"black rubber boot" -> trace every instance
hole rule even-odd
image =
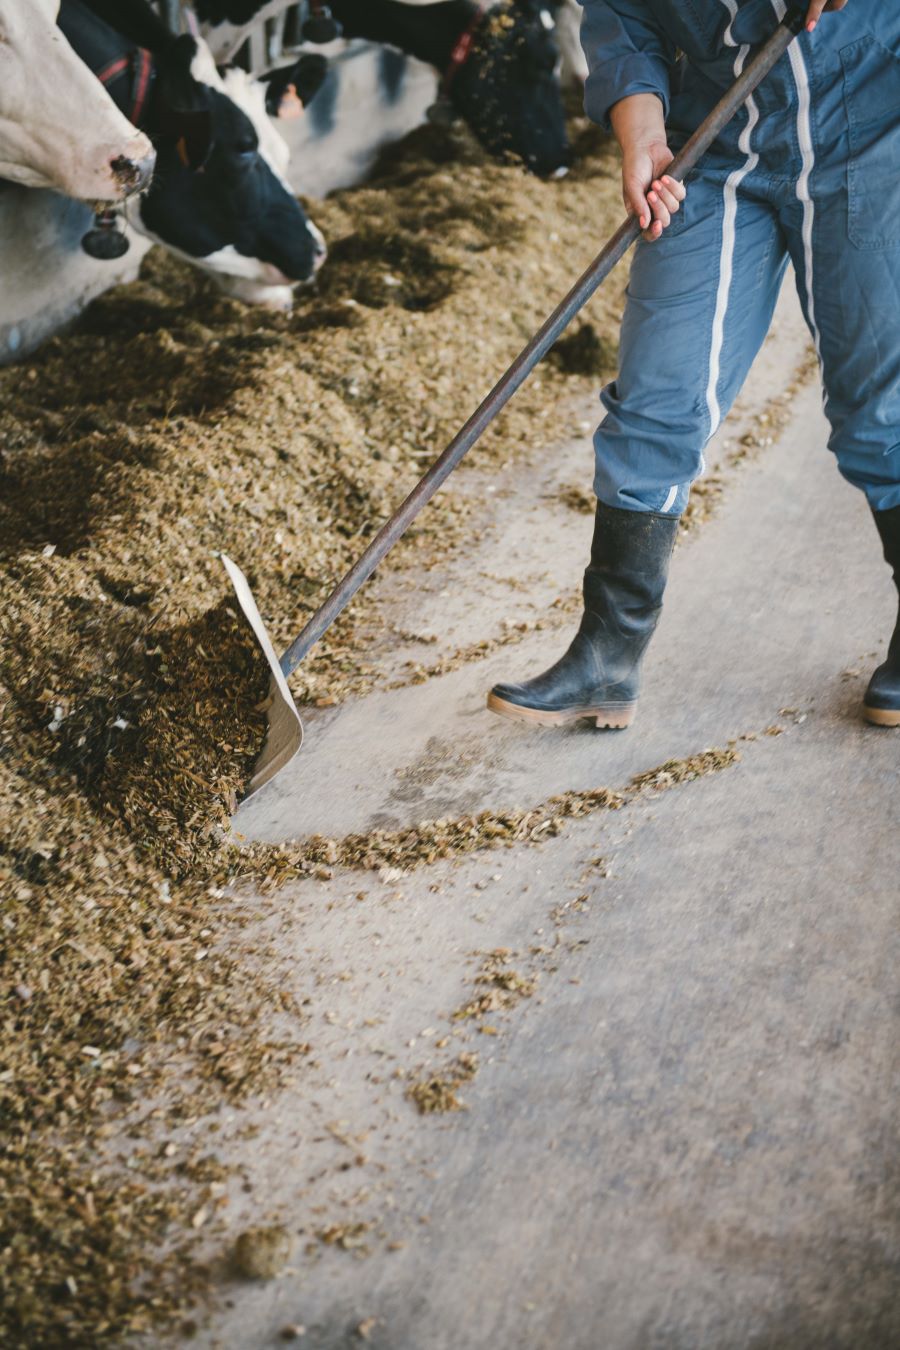
[[[579,630],[565,655],[545,673],[523,684],[497,684],[488,695],[488,708],[503,716],[542,725],[558,725],[585,718],[594,718],[598,727],[625,728],[633,721],[639,689],[641,660],[658,622],[672,552],[678,528],[678,517],[617,509],[598,502],[590,563],[584,575],[584,613]]]
[[[887,659],[875,672],[869,684],[864,701],[864,716],[870,722],[880,726],[895,727],[900,726],[900,613],[889,648]],[[900,594],[900,505],[887,511],[873,513],[883,545],[885,559],[893,571],[895,583]]]

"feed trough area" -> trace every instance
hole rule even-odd
[[[760,1345],[877,1350],[899,1342],[893,1080],[896,1076],[897,734],[863,724],[858,707],[893,620],[895,597],[866,509],[828,462],[816,356],[791,285],[741,396],[711,443],[677,533],[668,597],[634,730],[538,726],[494,718],[484,704],[491,685],[542,671],[564,651],[581,618],[581,574],[590,552],[597,392],[616,377],[629,264],[618,267],[289,679],[305,742],[281,774],[244,800],[266,735],[270,674],[220,560],[223,552],[243,569],[276,654],[284,651],[623,219],[619,155],[569,91],[569,173],[540,177],[440,116],[382,148],[362,181],[301,202],[327,243],[327,258],[286,309],[244,303],[170,249],[150,247],[134,277],[64,311],[68,325],[0,370],[0,1344],[12,1347],[122,1346],[422,1350],[662,1345],[753,1350]],[[270,67],[259,35],[299,35],[300,8],[268,6],[261,30],[234,3],[226,35],[256,75]]]

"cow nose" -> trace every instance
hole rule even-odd
[[[114,179],[126,194],[142,193],[150,184],[156,163],[156,154],[149,142],[141,138],[143,143],[134,147],[129,154],[116,156],[110,163]]]

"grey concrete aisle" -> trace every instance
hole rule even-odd
[[[485,712],[485,692],[497,678],[519,678],[546,668],[564,649],[578,620],[570,614],[552,628],[422,684],[381,690],[337,709],[304,714],[309,734],[297,760],[237,814],[235,827],[249,838],[278,840],[317,833],[338,834],[489,808],[523,806],[554,793],[618,781],[665,758],[692,753],[700,745],[756,727],[786,705],[843,706],[847,669],[869,669],[889,634],[896,598],[864,500],[839,479],[829,452],[818,384],[811,381],[796,397],[792,422],[780,443],[736,474],[715,517],[676,552],[662,622],[652,648],[638,722],[627,735],[598,731],[586,724],[563,733],[507,723]],[[505,616],[529,617],[528,592],[542,589],[574,596],[589,547],[590,518],[555,513],[525,480],[498,541],[489,534],[466,551],[464,580],[437,596],[430,620],[438,629],[462,616],[483,638],[500,629]],[[485,568],[502,569],[523,581],[519,590],[488,598],[479,577]],[[569,449],[588,480],[584,442]],[[407,596],[408,623],[415,621],[416,597]]]
[[[305,882],[267,902],[258,926],[278,947],[285,986],[308,1000],[313,1061],[287,1098],[223,1124],[219,1147],[246,1177],[227,1202],[230,1232],[265,1215],[297,1233],[298,1255],[277,1281],[228,1286],[228,1301],[193,1344],[262,1350],[296,1327],[303,1350],[369,1345],[384,1350],[881,1350],[900,1345],[900,1183],[897,1116],[900,918],[900,735],[864,727],[857,712],[865,678],[892,626],[894,596],[865,506],[835,474],[816,387],[808,387],[779,445],[735,480],[718,514],[679,554],[638,725],[627,734],[533,732],[490,719],[482,695],[491,678],[554,656],[560,633],[543,632],[492,658],[416,687],[377,694],[322,721],[323,740],[300,757],[294,784],[259,800],[240,822],[257,837],[385,824],[410,825],[430,815],[536,805],[560,790],[626,787],[632,775],[712,746],[736,748],[740,760],[693,783],[661,777],[619,809],[569,821],[511,845],[403,873],[398,869]],[[467,1110],[419,1118],[406,1096],[410,1083],[456,1072]],[[471,1011],[499,968],[517,977],[488,1013]],[[340,771],[361,790],[339,793]]]

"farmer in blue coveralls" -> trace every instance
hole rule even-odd
[[[842,475],[865,493],[900,590],[900,2],[894,0],[811,0],[805,30],[720,137],[685,190],[664,173],[674,155],[786,12],[782,0],[583,0],[582,41],[589,64],[584,106],[592,119],[612,129],[622,149],[624,199],[645,230],[634,259],[622,329],[618,378],[601,393],[606,415],[595,435],[597,506],[591,560],[584,577],[584,613],[578,633],[564,656],[548,671],[524,683],[495,685],[487,702],[497,713],[548,726],[591,716],[600,727],[626,727],[634,717],[642,658],[657,623],[679,519],[704,462],[703,449],[731,406],[765,337],[788,261],[793,263],[803,309],[821,362],[832,448]],[[865,697],[864,716],[877,725],[900,726],[900,619],[885,663],[874,673]]]

